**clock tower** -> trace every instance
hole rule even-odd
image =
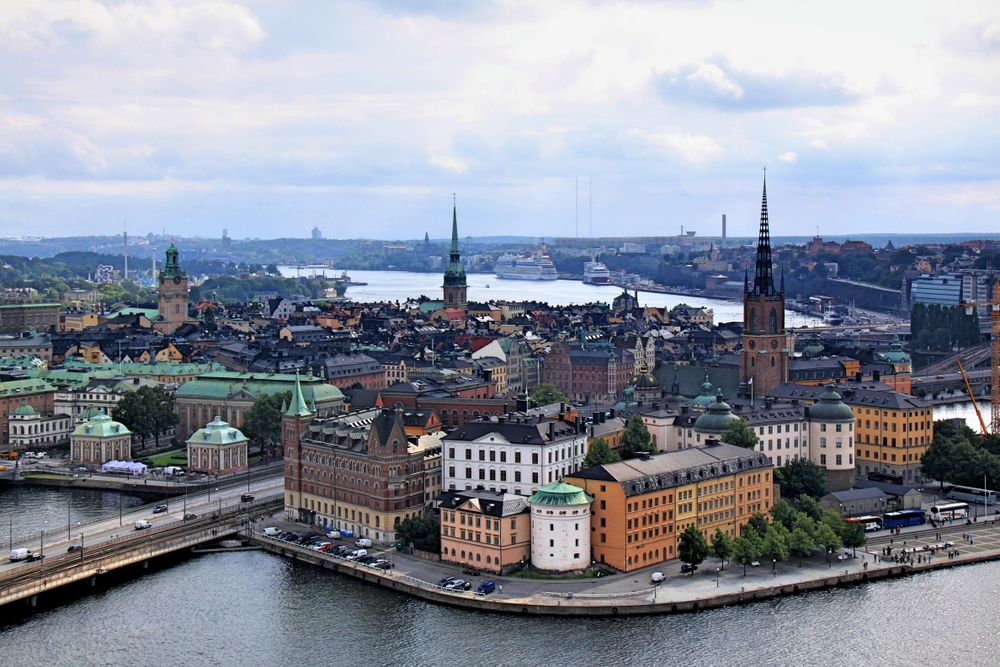
[[[790,353],[793,344],[791,337],[785,330],[785,290],[783,274],[779,289],[775,289],[771,253],[765,179],[763,190],[759,235],[756,255],[755,278],[751,289],[747,276],[744,282],[744,314],[740,374],[741,382],[751,383],[753,395],[764,395],[780,385],[787,382]]]
[[[159,274],[158,279],[159,301],[159,317],[155,325],[155,329],[168,336],[188,320],[188,279],[186,273],[179,267],[179,253],[172,242],[166,253],[166,258],[164,268]]]

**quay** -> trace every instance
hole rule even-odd
[[[858,557],[846,561],[834,560],[828,564],[823,555],[806,559],[807,565],[799,569],[795,560],[780,564],[781,573],[773,574],[770,567],[749,568],[746,577],[741,576],[742,566],[729,565],[723,574],[714,570],[716,562],[707,560],[695,576],[668,573],[665,583],[656,587],[649,585],[651,572],[679,569],[679,560],[637,571],[599,579],[523,580],[511,575],[500,577],[485,573],[478,579],[495,581],[502,592],[487,595],[444,590],[433,583],[444,577],[460,575],[457,566],[392,553],[395,568],[385,572],[303,547],[256,534],[251,542],[265,551],[428,601],[470,610],[535,616],[606,617],[685,613],[776,599],[785,596],[865,584],[946,568],[1000,560],[1000,526],[984,522],[968,526],[955,525],[935,530],[925,526],[915,531],[875,536],[864,552],[858,551]],[[941,533],[942,540],[953,542],[960,555],[951,559],[941,550],[926,563],[904,565],[886,561],[876,562],[875,556],[894,539],[894,546],[901,549],[903,540],[908,540],[908,548],[936,542],[926,536]],[[961,538],[966,531],[972,535],[972,544]]]

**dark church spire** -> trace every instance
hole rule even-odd
[[[759,235],[756,256],[754,295],[772,296],[776,294],[773,277],[766,193],[766,167],[763,188]]]

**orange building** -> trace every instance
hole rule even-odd
[[[470,566],[494,573],[507,572],[530,560],[531,535],[529,505],[526,497],[512,494],[480,490],[450,491],[440,497],[441,555],[441,561]]]
[[[566,476],[564,482],[580,487],[593,497],[591,527],[594,559],[622,571],[629,571],[677,557],[677,536],[689,526],[698,527],[709,540],[718,527],[733,538],[755,512],[768,512],[773,502],[772,464],[764,454],[712,440],[713,444],[597,466]]]

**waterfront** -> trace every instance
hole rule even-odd
[[[579,281],[562,280],[546,281],[503,280],[492,274],[468,274],[469,300],[476,301],[503,300],[521,301],[532,300],[557,305],[583,304],[599,301],[609,303],[624,290],[620,287],[609,285],[586,285]],[[441,276],[439,272],[429,273],[385,271],[348,271],[352,281],[369,284],[348,287],[347,296],[355,302],[401,301],[423,295],[433,299],[441,299]],[[658,307],[672,307],[681,303],[713,309],[716,323],[742,321],[742,306],[740,302],[681,295],[646,292],[639,290],[639,304]],[[786,310],[787,327],[824,326],[821,319]],[[295,277],[297,269],[293,266],[279,266],[285,277]],[[325,275],[337,278],[342,271],[327,269]]]
[[[525,618],[464,611],[428,603],[260,552],[203,555],[0,628],[0,645],[21,664],[83,667],[93,665],[241,665],[248,667],[295,664],[432,665],[569,665],[665,664],[716,665],[752,662],[765,665],[932,664],[994,665],[1000,657],[1000,615],[995,604],[1000,563],[989,563],[690,615],[608,619]]]
[[[78,534],[77,523],[118,512],[120,502],[123,510],[141,505],[145,502],[141,498],[112,491],[88,490],[68,490],[56,488],[25,485],[17,485],[0,491],[0,545],[8,547],[12,530],[15,543],[29,535],[37,535],[41,529],[53,540],[66,539],[68,527],[74,537]]]

